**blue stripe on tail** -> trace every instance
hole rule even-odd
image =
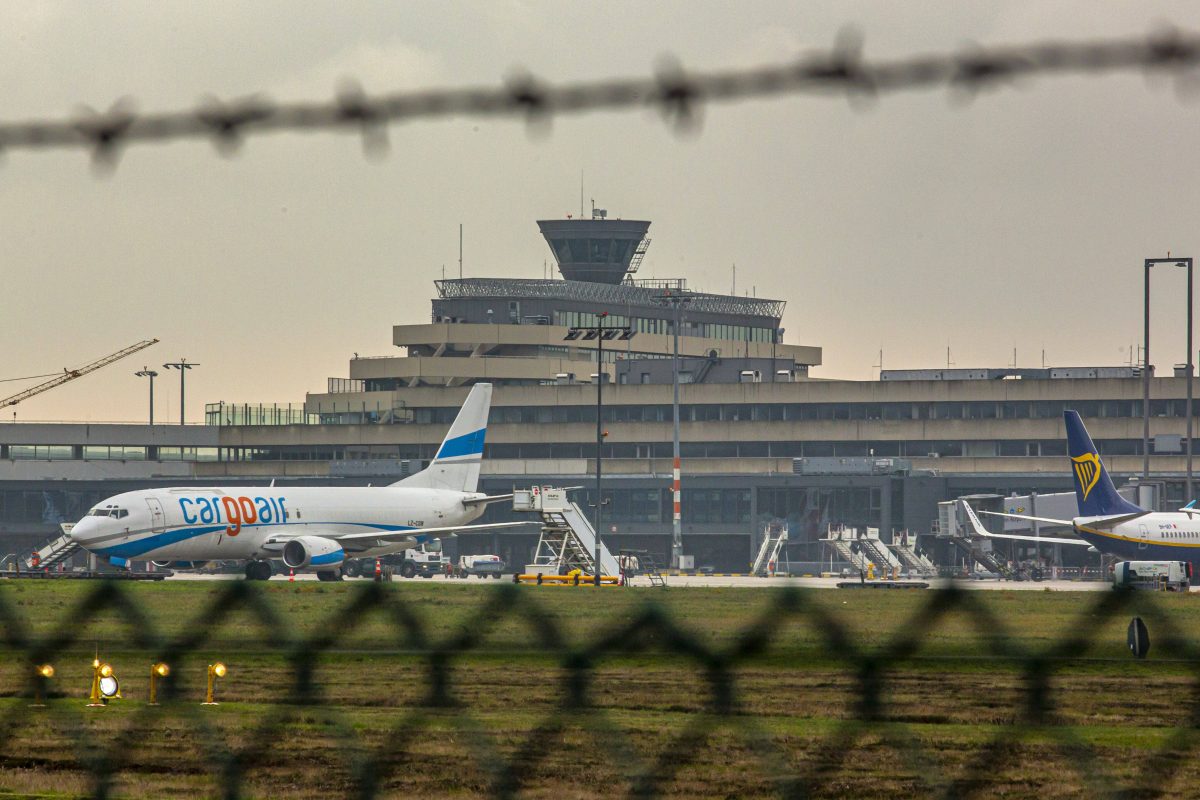
[[[1063,412],[1066,426],[1068,450],[1078,507],[1079,515],[1085,517],[1104,516],[1143,512],[1141,508],[1127,501],[1118,494],[1078,413],[1072,410]]]

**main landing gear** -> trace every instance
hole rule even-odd
[[[264,581],[269,579],[273,573],[272,567],[270,561],[251,561],[246,564],[245,575],[247,580],[259,580]]]
[[[340,570],[321,570],[317,572],[318,580],[323,582],[328,581],[340,581],[344,579]]]

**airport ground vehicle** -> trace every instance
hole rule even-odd
[[[414,549],[407,550],[397,554],[385,556],[380,559],[382,563],[404,578],[422,577],[431,578],[435,575],[444,573],[448,560],[440,550],[440,542],[435,541]],[[343,563],[343,572],[348,577],[373,576],[376,559],[352,559]]]
[[[1189,591],[1192,569],[1190,563],[1185,561],[1123,561],[1115,564],[1113,571],[1113,588],[1129,588],[1174,591]]]
[[[459,562],[454,572],[455,576],[465,579],[470,576],[475,575],[481,578],[493,577],[499,579],[505,568],[505,562],[497,555],[467,555],[459,557]]]

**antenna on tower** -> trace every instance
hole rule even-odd
[[[584,172],[581,167],[580,176],[580,219],[583,219],[585,210],[584,203]]]
[[[459,231],[459,279],[463,279],[463,226],[460,222]]]
[[[732,266],[732,276],[731,295],[736,295],[736,266],[735,262]]]

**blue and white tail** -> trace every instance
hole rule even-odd
[[[1080,516],[1091,517],[1138,513],[1144,510],[1126,500],[1118,494],[1078,413],[1068,409],[1064,414],[1067,433],[1068,452],[1070,457],[1076,496]]]
[[[410,488],[425,488],[467,492],[476,492],[480,472],[493,386],[488,383],[479,383],[473,387],[442,443],[434,459],[427,468],[392,485]]]

